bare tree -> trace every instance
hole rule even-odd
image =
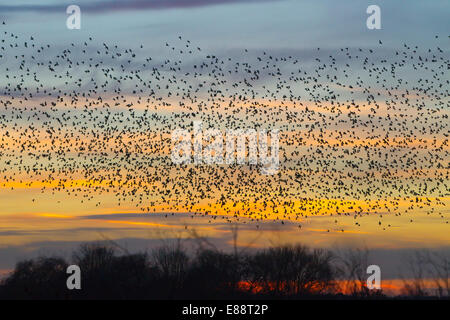
[[[430,266],[430,270],[433,276],[433,280],[436,286],[437,294],[440,297],[450,297],[450,256],[447,254],[446,256],[444,253],[440,254],[437,252],[430,252],[429,262]]]
[[[403,280],[404,284],[402,290],[404,294],[412,296],[425,296],[431,294],[441,297],[450,297],[450,258],[448,254],[434,250],[429,250],[425,249],[416,251],[406,258],[411,276]],[[434,289],[427,285],[427,279],[429,283],[434,283]]]
[[[339,257],[337,265],[343,283],[342,292],[356,296],[368,296],[373,294],[372,290],[369,289],[366,284],[367,276],[367,268],[369,265],[369,259],[370,253],[367,248],[361,249],[362,248],[348,249],[344,251],[341,251],[337,254]],[[377,294],[380,292],[377,289]]]
[[[406,262],[410,275],[403,279],[403,283],[402,293],[405,295],[417,297],[421,296],[425,296],[428,294],[426,290],[425,280],[426,266],[427,262],[426,253],[423,251],[416,251],[406,258]]]

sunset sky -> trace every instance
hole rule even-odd
[[[188,191],[197,194],[204,191],[194,187],[180,190],[186,201],[157,197],[145,205],[150,213],[145,213],[129,195],[119,204],[115,192],[101,192],[102,188],[129,190],[135,187],[111,178],[97,179],[114,171],[99,163],[90,180],[81,175],[59,176],[53,180],[16,170],[8,156],[20,152],[19,145],[45,150],[50,145],[84,143],[95,147],[97,125],[94,120],[85,134],[62,139],[71,127],[59,131],[57,139],[52,141],[44,131],[38,134],[39,141],[5,125],[1,127],[0,182],[0,271],[12,269],[18,260],[43,254],[69,254],[70,250],[85,241],[115,240],[134,251],[150,249],[166,241],[191,238],[195,234],[210,238],[215,247],[230,250],[233,242],[230,220],[239,226],[238,246],[248,250],[286,243],[301,243],[312,247],[338,249],[367,247],[372,251],[371,262],[380,265],[384,279],[397,278],[404,274],[402,258],[417,249],[431,248],[448,252],[450,248],[449,208],[450,196],[448,185],[449,163],[448,127],[449,103],[448,95],[442,102],[446,107],[436,110],[434,119],[429,118],[427,124],[447,128],[447,136],[424,133],[413,139],[404,139],[400,130],[384,140],[373,136],[382,134],[392,110],[385,102],[386,90],[369,78],[360,64],[351,65],[350,80],[361,76],[381,97],[379,103],[380,126],[370,134],[358,127],[353,135],[339,135],[343,128],[330,124],[323,133],[329,146],[348,148],[355,146],[380,148],[379,161],[395,146],[416,150],[418,164],[429,161],[428,148],[435,148],[441,158],[428,170],[393,170],[388,179],[392,184],[375,183],[365,199],[357,199],[356,186],[344,180],[348,195],[324,190],[337,180],[335,171],[317,173],[315,163],[303,168],[289,168],[287,163],[309,159],[308,152],[317,146],[317,138],[283,120],[283,116],[265,127],[281,129],[280,144],[286,154],[299,149],[298,156],[282,162],[286,165],[277,179],[286,180],[297,172],[303,173],[304,193],[295,186],[286,187],[284,197],[296,208],[289,212],[284,206],[263,208],[264,201],[282,198],[277,185],[270,185],[272,178],[254,174],[245,168],[234,174],[222,167],[215,179],[225,179],[267,187],[265,194],[261,189],[229,191],[226,203],[219,206],[219,194],[211,191],[212,195],[191,206]],[[179,36],[203,50],[182,63],[188,69],[208,53],[243,63],[261,55],[292,56],[300,60],[299,66],[312,73],[318,58],[324,61],[331,55],[339,55],[341,48],[349,48],[353,56],[360,49],[374,51],[373,62],[393,56],[407,44],[426,54],[426,49],[440,47],[439,55],[449,60],[450,3],[445,0],[424,1],[292,0],[136,0],[10,1],[0,0],[0,21],[6,21],[6,27],[0,25],[3,40],[3,29],[28,40],[32,35],[38,45],[50,45],[42,61],[66,49],[73,50],[72,57],[85,59],[76,45],[94,38],[86,47],[98,61],[100,55],[95,54],[106,43],[121,49],[133,48],[140,63],[147,54],[156,65],[178,56],[165,43],[183,48],[177,41]],[[164,123],[152,122],[150,130],[156,134],[149,139],[144,129],[124,118],[120,125],[136,128],[133,135],[124,134],[121,140],[130,145],[137,141],[148,141],[139,147],[146,156],[170,154],[170,146],[163,143],[171,138]],[[1,61],[0,77],[1,101],[14,95],[3,90],[19,66],[14,56],[27,52],[22,48],[9,48]],[[376,3],[381,7],[382,30],[366,29],[366,7]],[[66,7],[72,3],[81,7],[81,30],[66,29]],[[319,105],[309,101],[302,102],[315,112],[308,121],[320,121],[321,115],[332,116],[335,108],[328,100]],[[81,90],[76,83],[65,84],[43,71],[39,76],[47,89]],[[124,85],[123,95],[132,102],[138,115],[146,109],[145,102],[132,93],[133,86]],[[77,116],[86,102],[83,98],[74,105],[57,103],[54,113],[70,110]],[[335,88],[344,100],[363,94],[362,88]],[[168,181],[143,181],[139,188],[176,188]],[[256,104],[277,107],[279,100],[263,99],[262,95],[248,100],[246,107]],[[412,86],[418,74],[407,62],[402,78]],[[394,186],[395,181],[412,188],[420,197],[406,196]],[[196,184],[207,183],[208,171],[195,168]],[[163,120],[180,111],[175,107],[157,110]],[[123,62],[105,57],[104,66],[119,68]],[[114,88],[108,88],[103,101],[114,105]],[[111,139],[101,143],[105,149],[117,150],[117,143]],[[166,173],[172,179],[189,179],[176,170]],[[158,167],[148,167],[144,173],[150,176],[158,177]],[[291,137],[301,138],[303,146],[288,146]],[[45,160],[29,157],[29,165],[46,164]],[[266,218],[257,221],[247,212],[264,213]],[[285,102],[285,110],[296,111],[300,105]],[[412,101],[419,101],[422,97],[410,91],[406,96]],[[343,55],[335,62],[343,69],[347,63]],[[31,99],[37,105],[46,99],[45,94]],[[16,121],[25,127],[33,124],[24,118]],[[101,117],[101,111],[93,108],[90,117]],[[353,170],[335,165],[338,171],[346,174]],[[119,114],[128,108],[120,104],[114,111]],[[226,114],[226,102],[215,106]],[[404,108],[404,114],[413,117],[415,111]],[[448,68],[442,72],[442,79],[449,80]],[[13,112],[2,108],[2,114],[9,118]],[[433,108],[436,101],[426,101],[426,108]],[[166,102],[177,104],[177,96],[172,96]],[[75,78],[84,77],[81,69],[75,71]],[[362,213],[356,221],[353,214],[357,208]],[[247,126],[258,121],[251,118],[244,121]],[[345,159],[352,161],[358,156],[346,154]],[[405,120],[405,126],[415,131],[413,124]],[[394,167],[377,172],[378,178]],[[294,71],[297,66],[288,66],[283,72]],[[342,111],[345,115],[355,111],[352,107]],[[417,183],[427,178],[425,189]],[[361,117],[370,117],[370,112],[360,112]],[[274,85],[267,76],[265,86]],[[73,147],[74,159],[80,146]],[[420,202],[428,205],[409,207]],[[204,116],[212,111],[205,107]],[[200,215],[207,211],[211,214],[206,217]],[[150,65],[143,73],[151,73]],[[397,95],[405,93],[399,87]],[[211,102],[204,97],[205,106]],[[304,87],[295,93],[303,94]]]

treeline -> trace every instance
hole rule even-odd
[[[13,272],[0,283],[0,299],[248,299],[351,298],[387,298],[380,290],[369,290],[365,285],[364,254],[353,254],[344,262],[327,250],[310,249],[303,246],[283,246],[259,250],[249,253],[227,253],[216,250],[200,248],[190,255],[179,245],[163,246],[148,253],[133,254],[122,251],[113,245],[97,244],[85,244],[75,251],[70,262],[60,257],[45,257],[19,262]],[[66,283],[69,276],[66,272],[68,265],[77,264],[81,270],[81,290],[68,290]]]

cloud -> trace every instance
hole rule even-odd
[[[96,14],[115,11],[138,10],[158,10],[182,8],[191,8],[216,5],[221,5],[241,3],[260,3],[278,1],[283,1],[281,0],[118,0],[98,1],[93,1],[78,3],[83,12]],[[67,6],[74,3],[52,4],[48,4],[36,5],[0,5],[0,12],[8,13],[17,12],[65,12]]]
[[[9,236],[19,236],[23,237],[28,236],[33,236],[46,235],[50,234],[54,236],[58,234],[70,234],[72,235],[76,233],[93,232],[98,232],[96,233],[115,231],[131,232],[137,229],[131,227],[123,228],[118,228],[96,227],[80,227],[78,228],[56,229],[32,230],[25,229],[13,230],[7,230],[6,228],[0,229],[0,237]]]
[[[170,215],[170,212],[169,214],[165,213],[153,213],[149,214],[137,213],[115,213],[111,214],[97,214],[82,216],[79,217],[82,219],[93,219],[97,220],[102,219],[107,220],[121,218],[127,219],[138,218],[151,219],[155,219],[155,217],[162,218],[166,215]],[[184,213],[181,213],[177,212],[177,216],[179,214],[189,214],[188,212]]]

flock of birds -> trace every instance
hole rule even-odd
[[[256,221],[271,219],[296,222],[300,228],[307,216],[328,215],[336,219],[342,215],[355,217],[355,225],[359,227],[358,216],[378,214],[380,228],[389,228],[382,221],[383,215],[389,214],[398,216],[419,210],[438,216],[447,224],[446,207],[449,194],[449,54],[439,47],[440,38],[436,37],[436,48],[424,48],[403,44],[399,49],[385,48],[381,41],[372,48],[317,49],[301,52],[269,52],[246,49],[224,56],[209,53],[180,36],[171,43],[162,44],[164,56],[150,57],[143,45],[133,49],[105,43],[101,44],[91,38],[64,48],[39,42],[33,37],[8,32],[3,22],[0,41],[0,188],[14,189],[17,184],[41,189],[44,197],[65,193],[83,203],[93,201],[100,207],[99,195],[113,195],[119,206],[131,206],[142,212],[184,212],[235,221],[244,218]],[[170,159],[171,133],[176,129],[192,130],[192,122],[202,120],[204,129],[278,129],[280,140],[280,169],[275,175],[261,175],[258,165],[174,165]]]

